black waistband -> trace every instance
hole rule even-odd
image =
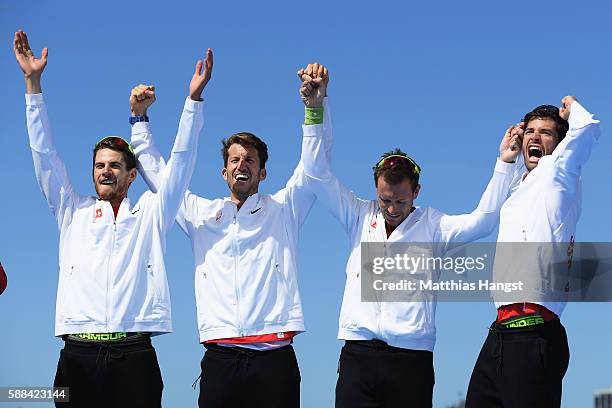
[[[94,345],[101,344],[111,344],[115,345],[126,344],[145,343],[150,342],[151,333],[147,332],[127,332],[125,333],[111,333],[91,334],[87,333],[64,335],[61,338],[68,344],[83,344],[85,345],[90,344]]]
[[[62,352],[66,352],[71,354],[89,358],[95,357],[96,363],[106,367],[110,361],[123,359],[127,355],[134,353],[139,353],[149,350],[154,350],[151,341],[150,334],[147,333],[142,335],[130,337],[115,341],[84,341],[77,337],[78,340],[73,340],[71,335],[66,335],[64,340],[65,342]]]
[[[210,351],[217,352],[233,356],[239,354],[262,355],[282,351],[287,351],[293,349],[291,344],[277,348],[268,350],[257,350],[244,347],[234,346],[222,346],[218,344],[214,343],[204,343],[205,348]]]
[[[372,339],[370,340],[345,340],[345,346],[351,348],[356,348],[372,350],[391,352],[406,353],[406,352],[413,353],[413,352],[420,353],[432,353],[431,351],[425,350],[417,350],[409,349],[398,347],[388,345],[386,342],[378,339]]]
[[[501,322],[494,321],[490,327],[491,331],[507,334],[522,333],[544,331],[556,328],[561,325],[560,319],[557,317],[551,320],[545,321],[538,313],[533,314],[518,316],[507,319]]]

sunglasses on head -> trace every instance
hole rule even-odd
[[[102,139],[94,145],[94,149],[98,149],[104,145],[109,146],[115,146],[121,148],[127,148],[131,155],[135,156],[132,146],[124,139],[120,137],[116,136],[110,136]]]
[[[409,157],[402,155],[391,155],[386,157],[385,157],[378,162],[375,167],[377,169],[385,168],[389,167],[393,167],[401,163],[406,164],[411,168],[413,173],[420,176],[421,169],[419,165],[415,161]]]

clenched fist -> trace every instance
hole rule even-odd
[[[327,86],[329,82],[329,76],[328,69],[321,64],[318,63],[308,64],[308,66],[304,69],[300,69],[297,74],[302,82],[300,89],[300,96],[306,107],[310,108],[321,107],[323,104],[323,99],[327,94]]]
[[[574,101],[578,101],[577,100],[575,96],[566,96],[562,99],[559,114],[563,119],[568,120],[570,113],[571,109],[571,105]]]
[[[130,96],[130,108],[132,116],[142,116],[146,115],[148,108],[154,103],[156,99],[155,94],[155,87],[152,85],[146,85],[140,84],[132,89]]]

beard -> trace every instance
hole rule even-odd
[[[246,201],[247,198],[254,194],[258,191],[259,180],[255,180],[249,185],[241,185],[237,181],[232,184],[228,182],[228,186],[232,195],[241,201]]]
[[[101,200],[109,201],[120,200],[127,196],[127,188],[122,188],[118,185],[117,188],[112,188],[112,189],[102,185],[96,184],[96,192],[98,196]]]

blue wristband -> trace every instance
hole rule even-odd
[[[140,115],[142,116],[131,116],[129,119],[130,126],[131,125],[133,125],[138,122],[149,122],[149,120],[148,116],[144,115]]]

